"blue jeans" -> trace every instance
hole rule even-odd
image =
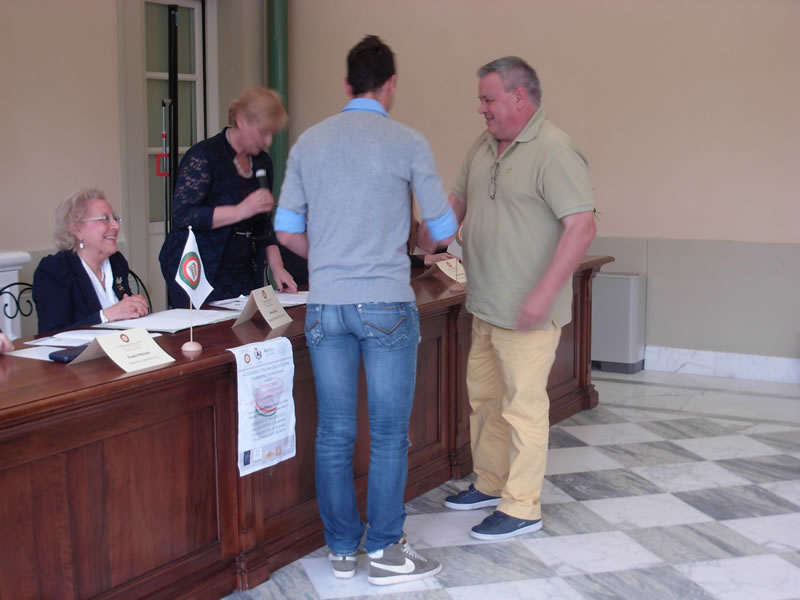
[[[360,362],[363,355],[366,376],[371,446],[367,494],[367,533],[364,548],[367,552],[383,549],[402,538],[405,513],[403,498],[407,475],[408,428],[415,387],[417,350],[420,337],[418,311],[415,302],[388,302],[344,305],[307,305],[305,331],[314,374],[318,409],[315,465],[317,498],[327,544],[332,552],[342,555],[356,553],[365,528],[358,511],[353,476],[353,450],[357,435],[357,391]]]

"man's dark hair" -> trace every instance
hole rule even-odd
[[[374,35],[368,35],[349,51],[347,58],[347,78],[352,90],[353,97],[379,89],[395,72],[394,56],[390,48]]]

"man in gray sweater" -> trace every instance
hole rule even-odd
[[[383,585],[410,581],[437,574],[442,565],[417,553],[408,545],[403,530],[405,515],[403,497],[407,473],[408,426],[414,396],[419,325],[406,244],[410,223],[410,187],[418,198],[427,229],[433,241],[448,244],[456,233],[456,222],[436,170],[428,143],[420,133],[387,117],[395,95],[396,77],[393,53],[377,36],[367,36],[348,53],[346,90],[352,101],[339,113],[315,125],[301,135],[291,150],[274,225],[280,243],[308,259],[310,288],[305,325],[317,393],[316,481],[318,501],[334,576],[347,579],[355,574],[357,552],[366,527],[364,549],[369,556],[369,583]],[[362,356],[367,379],[371,448],[367,495],[367,524],[360,520],[354,487],[352,457],[357,434],[356,417],[358,374]]]

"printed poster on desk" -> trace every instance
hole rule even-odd
[[[287,338],[282,337],[228,349],[235,356],[237,365],[238,421],[237,458],[240,476],[246,475],[294,457],[296,452],[295,411],[293,396],[294,365],[291,343]]]

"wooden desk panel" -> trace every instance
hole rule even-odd
[[[158,343],[177,361],[163,368],[125,375],[108,358],[72,366],[0,356],[0,544],[0,598],[214,598],[259,584],[278,568],[323,544],[313,479],[316,414],[313,375],[303,333],[303,307],[288,310],[295,320],[283,331],[273,332],[260,320],[232,329],[229,322],[201,328],[194,332],[205,351],[197,358],[183,356],[180,349],[189,332],[157,337]],[[414,282],[421,318],[422,342],[419,348],[416,399],[411,421],[407,500],[471,469],[468,422],[469,410],[464,381],[472,318],[463,309],[464,294],[438,276]],[[235,360],[225,349],[279,335],[289,338],[294,349],[297,455],[292,459],[245,477],[237,476]],[[609,258],[587,257],[574,276],[574,322],[565,328],[550,381],[551,423],[598,402],[590,378],[591,278]],[[354,457],[357,493],[363,509],[366,497],[366,476],[369,453],[363,380],[359,404],[360,434]]]

